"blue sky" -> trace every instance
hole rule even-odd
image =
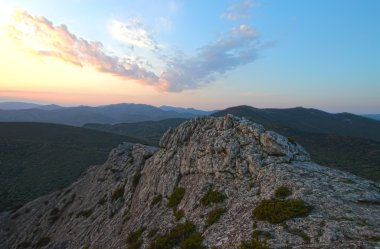
[[[336,0],[285,1],[221,0],[204,1],[196,0],[175,0],[93,1],[87,0],[47,1],[4,1],[0,3],[3,16],[11,16],[15,8],[25,12],[18,21],[28,18],[29,23],[35,28],[42,24],[36,21],[41,16],[54,25],[45,32],[52,32],[61,44],[65,41],[58,25],[65,24],[68,33],[81,40],[100,42],[102,56],[90,49],[72,54],[62,50],[53,42],[46,42],[46,36],[37,37],[45,43],[43,53],[39,50],[37,55],[96,68],[97,72],[114,75],[125,80],[125,87],[117,89],[119,98],[105,98],[108,102],[140,102],[157,105],[166,104],[211,109],[243,104],[259,107],[277,107],[282,108],[300,106],[317,108],[332,112],[380,113],[380,5],[380,1]],[[0,100],[19,100],[49,103],[49,99],[28,98],[27,94],[22,96],[1,93],[3,83],[3,92],[16,92],[21,90],[12,87],[12,76],[3,77],[0,82]],[[82,97],[72,101],[56,98],[59,104],[79,104],[81,99],[88,104],[99,103]],[[99,83],[95,86],[101,91],[111,86]],[[30,45],[24,35],[17,40]],[[82,94],[83,89],[72,87],[72,91]],[[100,93],[92,92],[94,99],[101,99]],[[4,17],[1,23],[9,25]],[[130,80],[138,82],[132,87]],[[41,79],[49,76],[40,74]],[[57,92],[61,89],[57,84]],[[14,27],[18,27],[13,20]]]

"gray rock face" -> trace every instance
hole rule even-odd
[[[191,220],[204,238],[203,246],[219,248],[238,248],[243,241],[251,240],[254,230],[258,234],[266,234],[265,238],[258,237],[271,248],[380,248],[380,185],[344,172],[323,167],[311,162],[308,154],[300,145],[290,142],[284,137],[271,131],[267,131],[260,125],[231,116],[222,118],[202,117],[186,122],[173,130],[168,130],[161,140],[159,149],[142,145],[122,144],[111,152],[108,161],[103,165],[90,167],[79,180],[67,188],[32,201],[13,213],[0,214],[0,248],[35,248],[42,244],[47,248],[127,248],[127,235],[141,227],[147,228],[141,235],[142,242],[141,248],[149,248],[154,238],[152,231],[156,230],[158,235],[166,233],[178,224]],[[252,218],[252,211],[264,200],[274,198],[274,191],[281,186],[285,186],[292,192],[286,199],[301,199],[313,208],[307,216],[291,218],[276,224]],[[177,186],[185,188],[185,193],[177,208],[184,211],[184,217],[175,218],[173,209],[167,207],[169,197]],[[206,206],[200,200],[211,189],[225,195],[224,201]],[[225,213],[212,225],[207,224],[208,213],[216,208],[225,208]]]

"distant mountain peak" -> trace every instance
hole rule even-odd
[[[311,162],[306,151],[295,142],[248,120],[227,115],[222,117],[199,117],[183,123],[176,128],[168,130],[161,140],[159,148],[127,143],[121,145],[112,151],[105,165],[89,168],[78,181],[64,189],[33,201],[16,211],[0,216],[1,231],[0,236],[0,248],[9,248],[42,244],[54,248],[141,248],[257,248],[281,248],[285,247],[306,248],[373,248],[378,245],[380,226],[380,185],[344,172],[323,167]]]

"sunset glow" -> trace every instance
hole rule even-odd
[[[3,1],[0,5],[1,12],[0,19],[0,101],[23,101],[69,105],[87,104],[94,105],[124,102],[195,107],[206,109],[215,109],[244,104],[260,107],[285,107],[300,106],[320,108],[329,111],[378,112],[380,104],[380,50],[376,42],[380,41],[380,33],[370,29],[378,19],[374,10],[380,7],[376,1],[367,1],[360,3],[353,1],[337,1],[326,10],[323,22],[319,23],[318,17],[309,14],[310,6],[292,1],[287,5],[273,1],[224,1],[210,3],[167,0],[159,5],[152,1],[144,0],[124,4],[113,2],[108,3],[99,1],[91,5],[92,11],[85,10],[90,1],[60,3],[54,8],[62,10],[58,13],[51,11],[53,7],[41,1]],[[356,25],[360,41],[345,29]],[[314,2],[313,7],[323,9],[323,3]],[[282,7],[289,10],[288,14],[280,13]],[[333,16],[340,7],[339,18]],[[196,11],[204,8],[211,12]]]

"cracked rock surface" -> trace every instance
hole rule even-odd
[[[113,150],[105,164],[91,167],[71,186],[30,202],[14,212],[0,213],[0,248],[38,248],[39,242],[44,241],[42,248],[62,249],[67,248],[127,248],[127,235],[142,227],[146,228],[141,237],[143,242],[140,248],[148,248],[154,239],[149,233],[157,230],[157,235],[164,234],[178,224],[191,220],[204,238],[203,245],[209,248],[239,248],[242,241],[251,240],[253,231],[259,231],[270,248],[380,248],[380,184],[347,173],[318,165],[312,162],[308,153],[299,145],[272,131],[267,131],[260,125],[228,115],[220,118],[208,117],[195,118],[167,131],[160,141],[160,148],[124,143]],[[291,193],[286,199],[301,199],[313,208],[307,216],[291,218],[278,224],[273,224],[264,220],[254,220],[251,212],[264,200],[274,198],[276,189],[281,186],[287,187]],[[167,207],[169,197],[177,186],[184,188],[185,192],[176,209],[183,210],[184,216],[176,220],[173,209]],[[210,190],[217,191],[226,197],[223,201],[206,206],[201,203],[201,199]],[[207,226],[207,214],[217,208],[225,209],[219,220]]]

